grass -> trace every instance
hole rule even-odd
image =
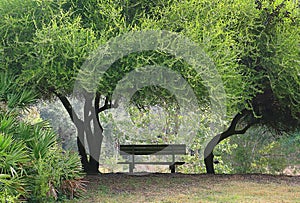
[[[70,201],[73,202],[88,202],[92,203],[99,202],[115,203],[138,202],[163,202],[167,203],[182,202],[234,202],[300,202],[300,177],[263,175],[256,174],[236,175],[205,175],[169,174],[148,174],[144,175],[138,174],[134,175],[122,174],[103,174],[99,176],[87,176],[86,178],[89,182],[85,196],[80,199]]]

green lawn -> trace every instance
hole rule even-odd
[[[222,202],[300,202],[300,177],[261,175],[196,175],[174,174],[138,174],[134,175],[122,174],[103,174],[99,176],[87,176],[86,178],[89,182],[87,185],[88,192],[82,198],[72,202],[105,202],[109,203],[144,202]]]

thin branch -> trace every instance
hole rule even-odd
[[[250,111],[246,109],[245,109],[240,112],[242,113],[237,114],[233,119],[230,126],[227,130],[222,133],[221,133],[219,141],[216,143],[220,143],[223,140],[233,135],[238,134],[242,134],[246,133],[246,132],[250,127],[259,122],[259,119],[254,117],[253,118],[254,120],[246,125],[242,130],[236,130],[236,127],[239,121],[244,117],[250,114],[252,112]]]
[[[96,118],[96,122],[94,120],[94,128],[96,127],[96,123],[99,125],[101,131],[103,132],[103,129],[100,122],[99,115],[98,109],[99,111],[99,105],[101,96],[99,92],[96,92],[96,94],[94,104],[94,113]]]
[[[117,108],[118,106],[118,101],[116,100],[114,104],[113,104],[111,100],[107,99],[109,98],[107,97],[105,98],[105,102],[103,106],[99,108],[96,109],[98,109],[97,112],[98,113],[99,113],[111,108]]]
[[[110,108],[108,96],[107,98],[106,96],[104,104],[102,107],[98,108],[97,113],[99,113]]]
[[[254,118],[254,121],[250,123],[241,130],[235,131],[234,135],[235,134],[242,134],[246,133],[246,132],[249,128],[255,124],[256,124],[260,121],[258,120],[260,119]]]

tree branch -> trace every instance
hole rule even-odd
[[[250,123],[241,130],[235,131],[234,134],[242,134],[246,133],[247,130],[252,126],[257,123],[259,122],[257,121],[259,120],[255,119],[256,120]]]
[[[118,101],[114,102],[116,103],[114,105],[111,100],[107,99],[109,98],[107,97],[105,98],[105,102],[103,106],[99,108],[99,104],[98,107],[97,113],[99,113],[108,109],[113,108],[117,108],[118,106]],[[100,96],[99,99],[98,103],[99,103],[100,99]]]
[[[98,106],[97,110],[98,108],[97,113],[99,113],[110,108],[109,105],[110,107],[108,97],[107,98],[106,96],[105,101],[103,106],[99,108],[99,104]],[[100,102],[100,97],[99,100]]]
[[[234,117],[230,125],[226,131],[224,132],[229,131],[235,131],[236,129],[236,127],[241,118],[242,118],[248,114],[249,112],[250,114],[250,111],[246,109],[244,109]]]
[[[72,121],[75,125],[79,122],[81,121],[78,117],[73,108],[71,104],[67,98],[67,97],[61,94],[54,91],[52,92],[59,98],[69,115]]]
[[[103,131],[103,129],[100,122],[99,117],[99,115],[98,114],[103,111],[98,111],[101,109],[99,108],[100,98],[101,96],[99,92],[96,92],[96,94],[94,104],[94,109],[97,123],[102,131]],[[105,105],[107,102],[107,98],[106,96]]]

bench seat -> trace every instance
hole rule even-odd
[[[175,169],[177,165],[182,165],[186,163],[181,161],[182,162],[175,161],[175,155],[186,155],[186,145],[182,144],[157,144],[155,145],[146,144],[142,145],[120,145],[120,155],[128,155],[132,156],[131,161],[118,162],[118,164],[129,164],[129,172],[133,173],[134,165],[138,164],[153,165],[169,165],[169,169],[171,170],[171,173],[175,173]],[[156,162],[139,161],[135,161],[135,156],[138,155],[172,155],[172,161]]]

